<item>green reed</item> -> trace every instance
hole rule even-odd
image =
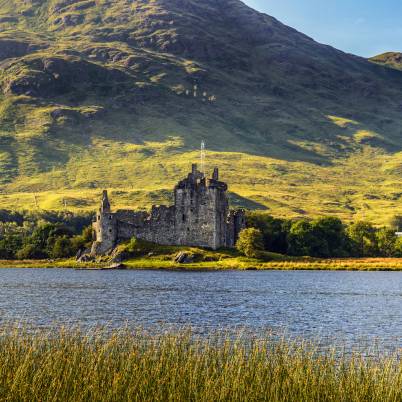
[[[265,339],[242,335],[237,336],[217,334],[209,337],[198,337],[188,330],[167,332],[160,335],[149,334],[145,330],[93,331],[87,333],[77,330],[30,331],[7,327],[0,330],[0,401],[7,401],[350,401],[402,401],[402,367],[396,355],[371,358],[364,358],[358,355],[340,355],[334,351],[320,352],[312,344],[277,340],[269,336]]]

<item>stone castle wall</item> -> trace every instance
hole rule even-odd
[[[227,184],[218,180],[218,169],[215,169],[213,177],[208,179],[193,166],[192,171],[187,178],[179,182],[174,191],[174,197],[175,201],[173,206],[153,206],[150,212],[137,212],[129,210],[122,210],[112,213],[106,191],[104,192],[101,206],[93,226],[96,234],[96,241],[93,246],[92,254],[103,254],[114,248],[118,243],[134,237],[162,245],[172,245],[195,246],[216,249],[223,247],[233,247],[240,231],[245,225],[244,211],[230,211],[227,196]]]

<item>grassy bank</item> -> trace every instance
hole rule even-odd
[[[266,262],[254,259],[242,257],[230,257],[209,261],[203,261],[186,264],[180,264],[164,257],[157,256],[153,257],[141,257],[128,260],[123,263],[127,269],[138,269],[191,270],[323,270],[346,271],[402,271],[402,259],[398,258],[358,258],[336,259],[316,259],[307,257],[301,258],[277,258],[274,260]],[[94,263],[79,263],[72,259],[66,260],[30,260],[18,261],[0,260],[0,268],[72,268],[76,269],[109,267],[111,264],[106,261]]]
[[[402,271],[402,259],[390,258],[338,259],[324,260],[326,259],[301,258],[287,259],[265,262],[258,260],[239,257],[235,258],[229,258],[224,260],[211,262],[203,262],[188,264],[179,264],[163,260],[144,258],[130,260],[125,263],[129,269],[182,269],[191,270],[202,269],[209,270],[213,269],[222,270],[336,270],[340,271],[344,270],[349,271]]]
[[[208,339],[196,337],[189,332],[174,333],[152,336],[140,330],[134,332],[120,331],[108,335],[103,332],[88,334],[67,331],[27,333],[6,328],[0,331],[0,400],[15,401],[211,401],[386,401],[396,401],[402,399],[402,367],[396,356],[390,357],[363,358],[358,356],[338,356],[331,352],[319,353],[312,345],[271,340],[269,336],[264,339],[245,337],[234,340],[216,335]]]
[[[124,259],[124,265],[127,269],[200,270],[323,270],[398,271],[402,271],[402,258],[355,258],[333,259],[322,259],[307,257],[293,257],[267,252],[263,253],[264,259],[247,258],[239,254],[235,249],[224,249],[215,251],[193,247],[167,246],[154,245],[150,244],[149,250],[142,250],[136,258],[131,251],[131,257]],[[111,256],[100,257],[96,262],[79,263],[73,258],[68,259],[24,260],[0,260],[0,268],[72,268],[76,269],[97,268],[106,268],[111,266]],[[191,258],[192,263],[179,263],[174,260],[180,253],[184,253]],[[127,253],[127,244],[121,244],[117,253]]]

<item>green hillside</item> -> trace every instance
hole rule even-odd
[[[267,208],[272,214],[290,216],[336,214],[345,219],[367,218],[382,223],[398,212],[401,203],[402,141],[402,72],[339,51],[321,44],[267,16],[250,9],[238,0],[0,0],[0,208],[95,209],[102,188],[111,188],[113,204],[119,207],[143,207],[168,201],[174,184],[199,157],[197,150],[202,139],[206,141],[208,149],[207,166],[218,164],[230,186],[232,204],[253,208]]]

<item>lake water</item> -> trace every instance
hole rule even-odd
[[[202,332],[223,328],[230,329],[244,327],[256,332],[267,329],[279,333],[310,339],[323,339],[348,346],[355,346],[363,341],[370,344],[375,341],[384,349],[395,349],[401,347],[402,325],[402,272],[337,272],[315,271],[226,271],[204,272],[128,271],[80,271],[57,269],[0,269],[0,321],[5,322],[16,321],[29,323],[35,326],[47,326],[63,324],[91,327],[98,325],[107,325],[117,327],[128,325],[157,328],[161,326],[191,326]]]

